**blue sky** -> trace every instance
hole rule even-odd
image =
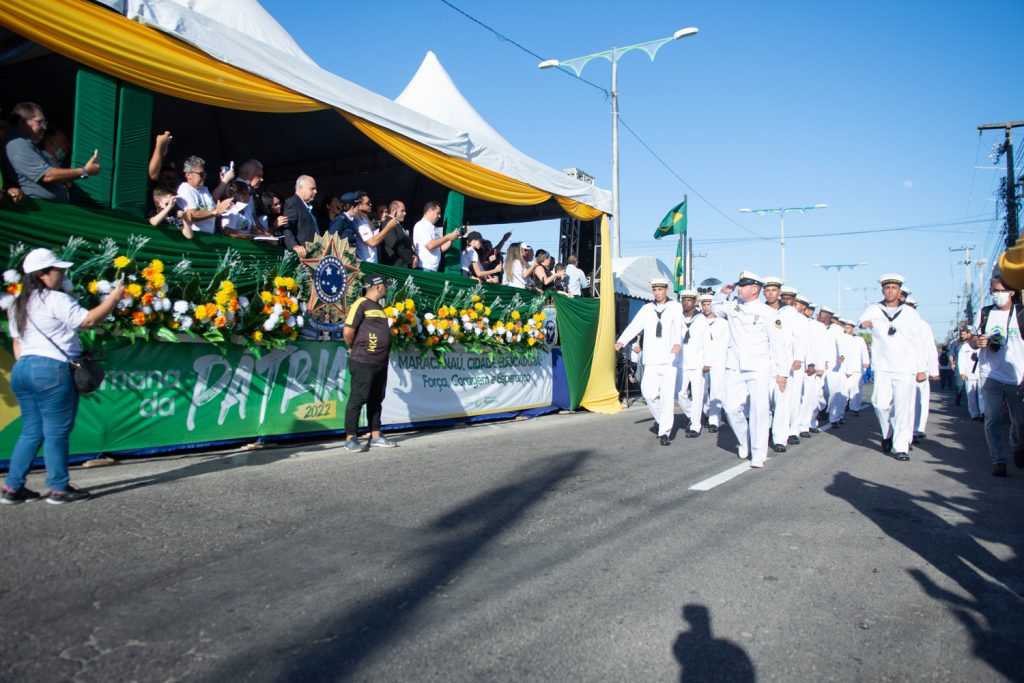
[[[1024,27],[1024,3],[1014,0],[837,3],[528,1],[503,3],[451,0],[454,5],[544,57],[564,59],[666,36],[685,26],[698,26],[700,34],[665,46],[652,64],[643,53],[630,53],[618,63],[621,117],[693,190],[674,177],[624,129],[619,130],[623,255],[654,255],[671,265],[676,244],[650,238],[665,212],[689,193],[690,234],[701,257],[694,260],[695,278],[731,278],[742,269],[779,274],[778,217],[741,214],[738,209],[828,203],[829,209],[786,216],[786,279],[820,303],[837,305],[837,277],[812,264],[865,262],[867,266],[843,273],[843,313],[858,315],[866,297],[875,298],[879,273],[901,271],[937,337],[943,337],[955,318],[955,297],[963,292],[964,267],[948,248],[975,244],[974,259],[998,255],[996,187],[1001,176],[987,156],[1003,132],[977,133],[979,123],[1024,119],[1024,95],[1013,76],[1013,27]],[[611,109],[602,92],[554,70],[538,70],[537,60],[436,0],[350,3],[344,13],[335,1],[261,2],[319,65],[387,97],[397,97],[429,49],[434,51],[464,95],[504,138],[555,169],[576,166],[595,176],[600,187],[611,188]],[[557,252],[557,222],[514,225],[515,238]],[[586,67],[583,77],[609,88],[610,65],[597,60]],[[918,229],[859,234],[863,231],[928,225]],[[1016,153],[1024,149],[1024,129],[1016,130]],[[809,237],[828,232],[850,232],[847,236]]]

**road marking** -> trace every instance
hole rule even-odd
[[[689,490],[702,491],[707,491],[738,476],[743,473],[751,469],[749,462],[742,462],[742,463],[689,487]]]

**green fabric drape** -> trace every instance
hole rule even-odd
[[[464,220],[464,208],[465,196],[454,190],[450,190],[445,204],[442,224],[444,234],[449,233],[461,227]],[[442,262],[439,271],[457,275],[461,275],[461,257],[462,239],[454,241],[448,250],[442,254]]]
[[[71,167],[77,168],[85,165],[95,151],[99,151],[98,161],[103,171],[98,175],[76,181],[72,184],[72,201],[80,204],[110,208],[114,179],[111,171],[114,167],[118,88],[115,80],[105,75],[86,69],[80,69],[77,74]]]
[[[151,148],[151,125],[153,105],[153,92],[123,82],[119,87],[116,150],[116,165],[113,169],[112,207],[138,215],[145,214],[151,199],[147,196],[148,184],[148,164]]]

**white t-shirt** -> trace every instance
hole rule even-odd
[[[194,188],[186,182],[182,182],[177,190],[178,198],[176,202],[177,209],[185,211],[191,210],[210,211],[215,210],[216,204],[209,190],[204,186]],[[216,217],[212,216],[193,223],[193,229],[206,233],[216,233]]]
[[[991,345],[993,335],[998,331],[1003,338],[1000,350],[994,353],[990,348],[979,349],[978,375],[982,383],[987,377],[1006,384],[1020,384],[1024,379],[1024,344],[1016,318],[1015,305],[1005,312],[993,308],[989,313],[984,331],[980,329],[981,311],[977,313],[974,320],[974,334],[987,335]]]
[[[242,233],[251,235],[256,224],[256,220],[252,214],[252,210],[249,204],[235,202],[231,207],[220,216],[220,224],[222,228],[227,228]]]
[[[353,219],[357,228],[356,255],[359,260],[374,263],[378,263],[378,247],[370,247],[365,241],[372,238],[380,231],[364,217],[357,217]]]
[[[10,333],[13,338],[20,339],[22,356],[42,356],[66,362],[69,357],[73,359],[81,355],[82,351],[78,337],[77,330],[88,314],[88,310],[82,307],[66,293],[52,290],[34,292],[28,304],[26,330],[22,331],[18,330],[13,305],[9,310]],[[58,346],[67,357],[58,351]],[[44,333],[53,343],[47,340]]]
[[[437,271],[441,261],[441,248],[428,249],[426,245],[442,235],[440,226],[436,226],[426,219],[422,219],[415,224],[413,231],[413,240],[421,270]]]
[[[504,277],[504,284],[513,288],[526,289],[527,284],[523,275],[525,268],[521,261],[511,261],[511,275],[509,275],[507,271]]]
[[[463,251],[460,257],[460,264],[463,275],[476,277],[471,264],[475,263],[479,266],[479,257],[476,250],[470,246]]]

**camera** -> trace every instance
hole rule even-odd
[[[997,353],[1000,351],[1003,345],[1003,337],[1002,333],[997,331],[989,337],[988,342],[988,347],[992,352]]]

